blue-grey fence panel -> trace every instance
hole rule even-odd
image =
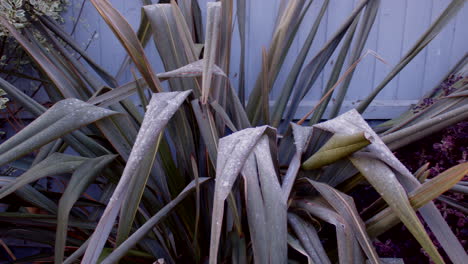
[[[368,55],[358,66],[345,101],[343,112],[353,107],[359,99],[364,98],[389,72],[440,14],[450,1],[446,0],[382,0],[379,13],[364,50],[373,50],[389,64],[385,64]],[[390,118],[400,113],[434,87],[448,71],[468,50],[468,5],[465,5],[428,47],[424,50],[393,80],[388,84],[365,114],[365,118],[376,119]],[[84,0],[71,0],[72,4],[65,16],[68,23],[64,25],[68,32],[72,30],[74,22],[78,23],[74,36],[84,48],[88,46],[88,52],[105,68],[112,73],[116,74],[124,57],[124,50],[90,2],[85,0],[81,18],[76,21]],[[277,12],[283,0],[247,0],[246,75],[246,85],[251,89],[254,85],[261,66],[261,51],[263,47],[267,48],[271,38]],[[332,0],[308,56],[307,62],[329,39],[357,4],[359,0]],[[282,70],[275,84],[270,100],[275,100],[302,45],[323,1],[315,0],[305,18],[297,38],[293,43]],[[325,84],[335,61],[336,54],[327,64],[323,73],[315,84],[298,111],[298,116],[301,116],[310,110],[320,98]],[[112,4],[126,17],[136,31],[139,23],[141,12],[141,1],[111,0]],[[232,65],[229,75],[233,85],[237,87],[238,70],[240,50],[237,23],[232,30],[234,30],[231,61]],[[152,40],[146,50],[155,70],[161,72],[163,68]],[[208,0],[198,0],[204,15]],[[131,75],[127,72],[122,81],[132,79]]]

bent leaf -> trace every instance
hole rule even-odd
[[[106,117],[116,114],[116,112],[88,104],[77,99],[65,99],[57,103],[26,127],[9,139],[0,145],[0,166],[27,154],[50,142],[71,132],[81,127],[89,124]]]
[[[97,105],[101,107],[105,107],[114,104],[123,100],[137,92],[138,87],[145,87],[146,85],[145,81],[142,78],[137,80],[133,81],[111,90],[103,94],[90,99],[88,103]],[[183,78],[198,77],[202,76],[203,70],[203,60],[199,60],[194,62],[177,69],[167,72],[157,74],[157,77],[162,81],[168,80],[174,78]],[[226,77],[226,74],[217,65],[213,65],[213,74],[221,76]]]
[[[371,153],[375,157],[382,161],[389,166],[395,171],[399,181],[404,188],[409,192],[413,191],[422,185],[419,182],[407,168],[395,157],[391,151],[359,114],[356,110],[351,110],[343,114],[332,120],[315,125],[317,127],[335,133],[341,133],[352,134],[363,131],[371,135],[368,139],[373,143],[366,147],[366,151]],[[454,263],[464,263],[467,256],[461,244],[448,225],[438,210],[431,201],[423,207],[419,211],[441,245]]]
[[[308,264],[312,264],[314,263],[311,258],[307,253],[301,244],[299,240],[292,236],[288,233],[288,242],[289,246],[293,248],[297,251],[303,255],[307,258],[307,262]]]
[[[277,156],[276,152],[271,150],[269,144],[274,142],[269,142],[268,137],[264,135],[257,144],[253,152],[249,157],[244,166],[242,173],[245,183],[245,192],[247,207],[247,217],[252,239],[252,245],[254,253],[255,263],[283,263],[287,258],[287,209],[286,200],[282,199],[283,195],[274,163],[272,158]]]
[[[304,247],[308,257],[312,259],[313,263],[317,263],[330,264],[331,262],[327,256],[319,237],[315,228],[294,214],[290,213],[288,215],[288,221],[291,226]]]
[[[219,243],[224,211],[224,203],[237,177],[242,170],[244,165],[252,152],[264,134],[275,136],[274,130],[264,125],[263,127],[249,128],[242,130],[223,138],[219,142],[216,172],[216,179],[211,229],[210,254],[210,263],[217,263]],[[286,243],[286,238],[282,242]],[[253,220],[251,218],[250,225]],[[255,253],[259,253],[257,249]],[[278,261],[278,259],[272,261]]]
[[[93,140],[80,131],[74,131],[69,135],[64,135],[64,140],[75,150],[80,154],[87,157],[95,157],[101,155],[108,154],[109,151]],[[28,111],[36,117],[38,117],[44,113],[45,113],[47,109],[33,99],[11,84],[0,77],[0,87],[6,91],[10,97],[20,104]]]
[[[143,192],[144,185],[135,190],[130,190],[129,187],[134,177],[140,177],[147,179],[154,161],[159,134],[189,94],[190,91],[181,92],[159,93],[153,95],[147,110],[146,114],[126,166],[119,182],[91,238],[84,257],[83,258],[83,263],[95,263],[99,257],[116,219],[122,205],[130,199],[136,199],[140,200]],[[125,219],[126,224],[131,225],[136,211],[136,207],[128,207],[126,211],[122,211],[121,215],[121,219]],[[130,195],[130,191],[135,191],[138,195]],[[138,202],[134,203],[138,207]]]
[[[49,212],[53,213],[57,213],[57,205],[51,200],[31,186],[29,185],[24,185],[24,186],[14,191],[17,196],[26,201],[32,204]],[[14,184],[17,178],[14,177],[0,176],[0,186],[5,186]]]
[[[360,132],[355,134],[350,135],[342,134],[334,134],[327,142],[324,146],[323,146],[314,154],[303,163],[302,168],[306,170],[316,169],[330,164],[350,155],[355,152],[370,144],[370,141],[366,137],[365,132]]]
[[[350,224],[345,221],[344,217],[339,214],[326,206],[318,202],[310,200],[306,200],[302,201],[298,201],[297,206],[305,210],[312,215],[323,220],[328,223],[334,225],[336,229],[339,263],[343,264],[350,263],[358,263],[355,258],[353,250],[355,247],[360,249],[356,239],[353,235]]]
[[[84,161],[73,174],[69,183],[59,202],[59,208],[57,216],[57,227],[55,243],[55,263],[61,263],[63,262],[65,246],[68,230],[68,221],[69,215],[74,203],[77,201],[80,196],[99,174],[103,168],[107,166],[117,155],[107,155],[101,157]]]
[[[321,183],[317,182],[307,179],[307,180],[330,204],[350,225],[355,235],[355,236],[362,248],[371,263],[380,263],[379,258],[373,246],[371,241],[366,232],[364,223],[360,217],[354,203],[353,198],[345,194],[340,192],[326,184]]]
[[[203,70],[205,62],[205,60],[203,59],[191,63],[187,65],[177,69],[163,73],[160,73],[156,75],[162,80],[166,80],[172,78],[181,78],[194,77],[198,77],[203,75]],[[212,73],[213,75],[217,75],[225,77],[227,77],[226,75],[220,67],[214,64],[212,66]]]
[[[0,199],[1,199],[28,184],[44,177],[66,173],[72,172],[86,160],[85,158],[74,156],[67,155],[59,153],[54,153],[44,160],[40,162],[18,177],[14,181],[0,189]]]
[[[416,210],[439,196],[448,190],[463,178],[468,172],[468,163],[464,163],[453,167],[443,172],[434,178],[426,182],[414,191],[409,194],[409,201],[412,207]],[[391,208],[387,208],[368,220],[366,221],[367,231],[371,237],[376,237],[397,224],[400,221],[398,217]]]
[[[385,164],[378,160],[357,154],[350,158],[350,159],[365,177],[369,183],[373,186],[404,224],[430,256],[433,261],[437,263],[445,263],[438,252],[410,204],[406,192],[396,178],[395,174]]]

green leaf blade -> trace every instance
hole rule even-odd
[[[135,173],[140,172],[138,176],[147,179],[149,173],[154,161],[154,156],[145,158],[148,153],[155,153],[158,140],[158,135],[166,124],[189,94],[190,91],[183,92],[159,93],[153,95],[147,110],[146,114],[124,171],[122,176],[101,218],[95,231],[91,237],[83,261],[93,263],[98,259],[113,226],[119,212],[121,210],[121,219],[119,227],[125,222],[127,230],[119,230],[122,232],[129,232],[137,207],[126,207],[124,211],[122,207],[127,200],[132,199],[140,200],[144,185],[140,185],[137,191],[140,195],[131,196],[129,187],[134,177],[136,177]],[[136,202],[132,205],[137,205],[140,203]],[[140,182],[147,182],[145,180]]]
[[[71,209],[80,196],[99,174],[101,170],[109,164],[117,155],[107,155],[97,158],[88,160],[82,163],[73,174],[69,183],[59,202],[59,207],[57,217],[57,227],[55,245],[55,263],[63,263],[65,245],[67,234],[69,214]]]

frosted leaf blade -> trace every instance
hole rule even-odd
[[[144,118],[143,123],[138,133],[137,138],[121,178],[91,238],[83,260],[86,263],[94,263],[98,259],[124,201],[124,199],[128,199],[129,191],[128,187],[137,172],[141,173],[140,177],[147,177],[153,162],[142,162],[142,158],[157,145],[158,135],[190,93],[190,91],[184,92],[180,92],[158,93],[153,95]],[[136,212],[131,208],[129,208],[134,217],[133,212]],[[141,197],[135,197],[140,199]]]

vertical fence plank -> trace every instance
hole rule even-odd
[[[355,6],[353,1],[331,1],[329,8],[329,15],[326,21],[327,37],[327,42],[339,28],[342,24],[349,16],[349,15],[353,10]],[[319,98],[321,98],[324,90],[325,89],[336,61],[338,55],[342,47],[342,43],[340,43],[324,69],[323,76],[323,84],[317,92],[321,94]],[[346,71],[345,66],[342,69],[342,73]],[[352,51],[352,45],[350,49],[348,52]],[[348,61],[345,61],[345,65],[347,65]],[[342,41],[346,38],[346,35]]]
[[[468,22],[468,4],[465,4],[462,10],[459,11],[459,15],[455,18],[456,22],[454,32],[454,38],[453,43],[451,48],[450,59],[450,67],[456,64],[464,55],[468,53],[468,26],[467,28]]]
[[[427,49],[428,54],[425,66],[425,72],[423,85],[422,89],[430,89],[434,87],[447,72],[450,68],[449,62],[450,60],[450,51],[454,37],[454,28],[456,20],[454,18],[428,46]],[[444,9],[449,3],[448,1],[438,0],[434,0],[434,6],[432,10],[432,21],[435,21]]]
[[[382,1],[378,17],[380,21],[378,29],[378,36],[377,53],[387,60],[392,65],[396,65],[401,57],[401,53],[403,36],[403,31],[405,24],[406,0],[394,0],[392,1]],[[377,99],[386,100],[397,99],[393,97],[394,92],[397,88],[397,81],[399,77],[398,76],[391,81],[377,97]],[[385,77],[392,68],[382,63],[375,63],[375,72],[374,87],[376,87]]]
[[[94,7],[89,1],[85,0],[74,0],[72,3],[72,7],[74,11],[74,19],[77,21],[67,21],[67,23],[77,23],[75,32],[73,36],[78,43],[82,48],[86,48],[88,55],[95,60],[96,63],[102,65],[101,50],[102,43],[100,34],[101,32],[100,25],[102,21],[99,14]],[[109,70],[113,70],[104,66],[104,69]],[[83,5],[83,9],[80,16],[80,10]]]
[[[99,24],[99,32],[100,30],[99,39],[100,44],[101,42],[100,51],[101,65],[108,69],[111,74],[116,74],[118,70],[118,67],[122,61],[125,53],[125,50],[119,41],[105,21],[101,20]],[[118,0],[111,0],[112,5],[128,19],[126,12],[124,9],[124,1]]]
[[[261,69],[262,57],[262,47],[268,48],[272,35],[274,25],[278,9],[279,1],[277,0],[269,0],[267,5],[262,1],[247,1],[247,31],[246,45],[247,49],[246,54],[246,92],[248,95],[254,86],[258,75]]]
[[[376,62],[375,58],[371,56],[368,56],[362,60],[356,68],[353,78],[350,84],[349,91],[345,98],[346,101],[355,101],[364,97],[362,96],[369,93],[374,89],[375,64],[381,62]],[[381,21],[377,18],[369,34],[367,41],[363,50],[363,54],[369,50],[377,51],[378,35],[378,29]]]
[[[271,93],[270,100],[276,100],[280,94],[280,92],[286,80],[289,73],[295,62],[296,57],[299,52],[308,33],[308,31],[312,26],[313,21],[313,17],[310,12],[313,7],[312,5],[307,13],[304,18],[302,24],[297,33],[296,37],[291,45],[290,49],[283,63],[281,70],[278,75],[276,82],[274,84],[273,89]],[[314,2],[320,2],[319,0]]]
[[[328,26],[326,21],[328,21],[328,16],[332,15],[330,10],[332,5],[334,1],[330,1],[329,6],[324,16],[323,15],[323,20],[319,27],[313,42],[310,50],[305,61],[305,65],[310,62],[313,58],[323,47],[327,40],[327,31]],[[310,92],[305,96],[305,101],[315,101],[319,100],[324,82],[324,76],[323,72],[322,72],[312,87]],[[310,20],[309,24],[312,25],[319,12],[322,5],[323,1],[316,1],[312,5],[311,10],[308,12],[312,15],[307,14],[307,19]],[[308,28],[298,33],[303,39],[301,43],[305,40],[309,32],[310,28]],[[290,55],[295,56],[295,53]]]
[[[432,1],[422,0],[407,0],[406,22],[403,39],[402,57],[410,49],[431,23],[432,5]],[[397,90],[395,90],[397,99],[404,100],[408,99],[417,100],[422,96],[423,92],[424,68],[427,55],[427,50],[423,50],[412,62],[411,61],[400,74]]]

